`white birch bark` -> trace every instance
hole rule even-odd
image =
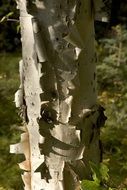
[[[20,73],[21,85],[15,96],[16,106],[22,109],[24,120],[24,132],[21,136],[21,142],[11,146],[11,153],[24,153],[26,160],[18,165],[25,171],[22,177],[25,185],[24,190],[76,190],[80,189],[80,180],[90,177],[90,173],[89,161],[95,162],[97,165],[100,161],[100,157],[101,153],[99,135],[99,129],[105,118],[101,107],[97,105],[95,51],[94,46],[94,9],[98,8],[100,1],[80,0],[36,0],[34,1],[18,0],[17,4],[20,11],[20,19],[22,42],[22,53],[23,59],[20,63]]]

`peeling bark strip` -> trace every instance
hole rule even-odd
[[[26,160],[18,165],[25,171],[22,177],[25,185],[24,190],[76,190],[80,189],[80,180],[90,177],[90,172],[89,161],[99,164],[101,154],[99,136],[99,129],[106,119],[100,106],[96,105],[97,96],[96,89],[96,73],[94,43],[94,13],[102,7],[100,0],[49,0],[33,0],[35,1],[18,0],[17,4],[20,11],[20,19],[22,42],[22,53],[23,59],[20,63],[20,75],[21,85],[15,96],[16,107],[19,107],[22,111],[22,115],[25,123],[23,129],[24,133],[21,134],[21,142],[11,146],[11,153],[24,153]]]

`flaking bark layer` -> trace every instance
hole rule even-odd
[[[96,65],[95,61],[96,57],[94,45],[94,19],[95,15],[102,6],[101,1],[79,0],[36,0],[34,1],[18,0],[17,4],[20,11],[20,17],[22,48],[22,61],[20,61],[20,75],[21,85],[15,96],[16,106],[22,109],[25,126],[22,130],[26,131],[21,135],[21,142],[15,145],[11,145],[11,153],[24,153],[26,160],[18,165],[25,171],[22,177],[25,185],[24,190],[76,190],[80,189],[80,182],[82,179],[89,178],[91,173],[89,164],[89,160],[99,165],[101,154],[99,135],[100,127],[104,122],[105,118],[103,114],[103,109],[97,105],[96,76]]]

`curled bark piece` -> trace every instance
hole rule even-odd
[[[70,30],[68,35],[64,37],[65,40],[76,47],[77,47],[81,49],[85,48],[84,47],[84,44],[81,36],[80,35],[80,34],[77,28],[76,27],[75,23],[71,28],[71,30]]]
[[[38,20],[36,18],[32,18],[32,22],[34,35],[35,41],[35,46],[39,62],[42,63],[40,62],[45,62],[47,60],[46,51],[44,47],[44,42],[43,44],[41,29],[39,25]]]
[[[24,153],[27,158],[29,158],[29,142],[28,137],[29,139],[28,134],[29,133],[25,133],[21,134],[21,143],[18,143],[10,146],[10,152],[13,153],[20,154]]]
[[[24,172],[24,174],[22,176],[23,181],[25,185],[24,190],[31,190],[31,176],[30,172]]]
[[[15,104],[17,108],[20,108],[23,104],[23,91],[20,87],[19,89],[15,94]]]
[[[20,163],[19,162],[19,166],[22,170],[29,171],[31,170],[30,160],[26,160],[24,161]]]

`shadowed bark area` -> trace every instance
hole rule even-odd
[[[80,181],[91,176],[89,161],[99,164],[101,157],[101,149],[99,137],[100,126],[104,124],[105,118],[103,114],[103,109],[97,103],[96,80],[96,67],[95,62],[96,56],[94,46],[94,21],[95,13],[100,15],[99,8],[102,8],[101,1],[77,0],[41,0],[29,1],[19,0],[17,4],[20,11],[20,18],[22,41],[22,51],[23,59],[20,63],[20,73],[21,85],[15,96],[16,106],[21,108],[24,116],[24,125],[23,130],[25,131],[21,136],[21,142],[15,145],[11,145],[11,152],[20,153],[24,153],[26,158],[24,162],[19,164],[21,168],[25,171],[22,177],[25,185],[25,190],[76,190],[80,189]]]

